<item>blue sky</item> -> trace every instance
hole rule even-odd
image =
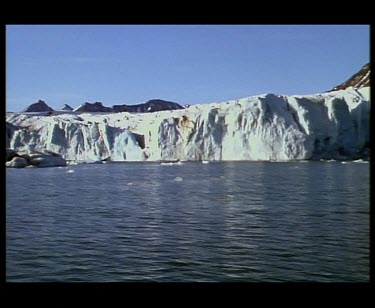
[[[344,81],[370,61],[370,27],[366,25],[6,25],[6,111],[19,111],[42,98],[51,108],[58,109],[64,104],[69,104],[74,108],[85,102],[102,102],[107,106],[118,104],[137,104],[151,99],[158,98],[185,104],[197,104],[218,102],[266,93],[287,94],[310,94],[323,92]]]

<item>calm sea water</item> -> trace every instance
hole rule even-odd
[[[364,282],[369,280],[369,164],[361,163],[317,162],[279,163],[229,162],[203,164],[186,162],[180,165],[162,165],[158,163],[118,163],[79,165],[61,168],[27,169],[6,169],[6,278],[8,282],[91,282],[164,281],[168,282],[217,281],[281,282],[285,281],[350,282]]]

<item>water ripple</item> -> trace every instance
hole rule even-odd
[[[8,281],[28,282],[33,281],[67,281],[71,282],[94,281],[286,281],[319,281],[324,282],[369,281],[369,177],[367,164],[330,164],[315,162],[302,164],[231,163],[204,164],[186,162],[177,168],[151,164],[108,164],[96,166],[80,165],[74,166],[74,176],[58,169],[7,170],[7,225],[6,276]]]

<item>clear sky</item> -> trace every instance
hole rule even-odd
[[[41,98],[52,108],[58,109],[64,104],[69,104],[74,108],[85,102],[101,102],[106,106],[117,104],[136,104],[158,98],[185,104],[197,104],[218,102],[266,93],[293,95],[298,94],[312,94],[326,91],[349,78],[370,60],[370,27],[366,25],[6,25],[6,111],[20,111]]]

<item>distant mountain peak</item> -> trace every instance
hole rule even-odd
[[[144,103],[133,105],[114,105],[113,107],[113,111],[116,112],[125,112],[146,113],[155,112],[159,111],[170,110],[183,109],[183,107],[177,103],[160,99],[151,99]]]
[[[50,107],[42,100],[37,100],[39,101],[30,105],[25,109],[24,108],[23,112],[38,112],[51,111],[55,111]]]
[[[76,112],[112,112],[112,108],[103,106],[101,102],[97,102],[93,103],[86,102],[74,110]]]
[[[369,87],[370,85],[370,74],[371,70],[370,67],[370,63],[368,63],[362,67],[357,73],[352,76],[346,81],[343,83],[339,85],[334,87],[331,91],[343,90],[349,87],[360,88],[365,87]]]
[[[60,110],[63,111],[73,111],[73,109],[70,105],[66,104],[62,105],[64,106],[61,106]]]

